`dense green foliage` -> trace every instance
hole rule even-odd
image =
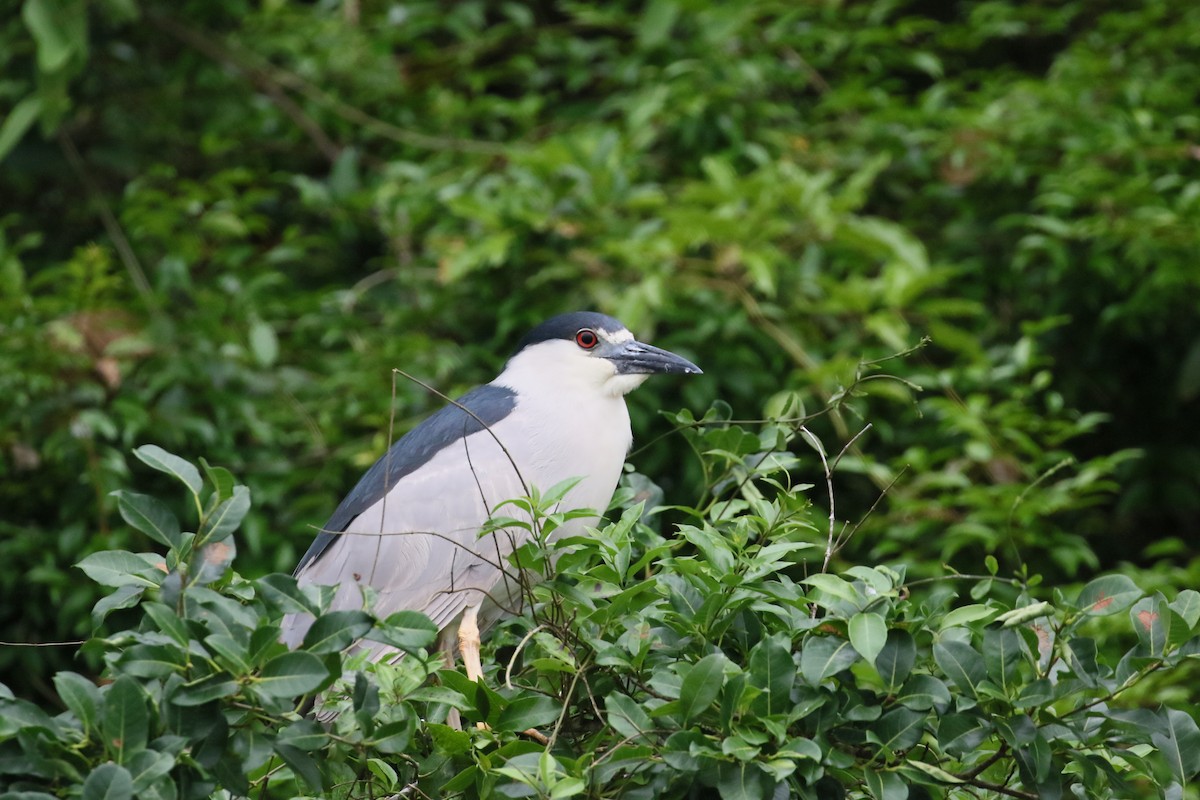
[[[693,797],[698,787],[714,788],[723,800],[774,798],[1063,797],[1182,797],[1182,787],[1200,774],[1200,726],[1181,709],[1114,710],[1109,703],[1152,673],[1200,656],[1200,592],[1147,596],[1125,575],[1101,576],[1076,593],[1039,601],[1027,580],[965,575],[935,590],[889,566],[849,568],[843,577],[822,571],[804,486],[780,491],[792,458],[783,448],[796,435],[821,445],[803,426],[767,426],[756,434],[711,417],[687,428],[732,492],[695,511],[668,541],[643,523],[641,502],[600,532],[546,543],[562,519],[551,510],[571,482],[522,502],[534,512],[533,539],[511,557],[513,572],[548,579],[526,587],[533,614],[516,620],[500,638],[521,639],[484,682],[474,683],[429,652],[438,630],[424,615],[404,610],[380,621],[359,610],[327,611],[333,587],[300,587],[280,573],[249,581],[228,570],[236,550],[234,532],[250,507],[249,492],[222,468],[197,467],[154,446],[141,447],[138,458],[184,483],[199,516],[195,532],[184,531],[165,503],[144,494],[119,493],[121,515],[167,554],[102,551],[78,565],[94,580],[115,589],[94,609],[97,619],[135,604],[142,613],[137,627],[92,641],[112,682],[101,688],[73,671],[53,678],[67,711],[54,718],[33,704],[0,694],[0,773],[11,782],[9,800],[48,800],[61,792],[88,800],[228,796],[613,797]],[[1086,630],[1091,619],[1126,612],[1134,643],[1116,664],[1107,663]],[[342,652],[363,636],[397,646],[408,657],[380,666]],[[290,652],[279,640],[282,614],[299,610],[318,617],[300,646]],[[301,714],[317,692],[317,708],[337,711],[328,728]],[[444,723],[450,708],[487,727],[465,731]],[[957,605],[961,589],[977,602]]]
[[[688,383],[652,382],[631,397],[638,469],[663,485],[668,502],[703,509],[735,492],[652,409],[711,409],[723,419],[797,418],[832,406],[807,424],[838,458],[835,519],[862,521],[829,568],[835,574],[882,564],[905,585],[958,572],[1017,576],[1027,594],[978,589],[996,613],[1045,599],[1069,638],[1078,622],[1117,681],[1132,629],[1072,616],[1081,585],[1100,571],[1120,569],[1152,597],[1199,585],[1200,394],[1200,4],[1156,2],[752,2],[507,3],[80,0],[0,0],[0,139],[0,640],[35,643],[88,637],[99,590],[71,567],[92,552],[146,550],[147,536],[123,524],[117,491],[140,485],[181,517],[195,511],[134,467],[133,449],[148,443],[232,469],[254,496],[238,535],[240,578],[218,588],[273,620],[255,582],[290,569],[330,510],[390,440],[441,402],[394,367],[453,395],[493,375],[521,330],[552,313],[589,306],[617,315],[640,334],[696,360],[706,374]],[[120,674],[119,649],[2,647],[0,670],[19,696],[57,710],[64,693],[50,678],[59,669]],[[1121,702],[1153,709],[1162,698],[1196,715],[1194,659],[1123,692]],[[690,640],[666,655],[685,666],[723,649],[725,686],[781,622],[731,644]],[[937,630],[951,600],[890,597],[876,612],[889,629]],[[792,484],[821,483],[825,469],[803,437],[790,437]],[[999,626],[981,617],[949,637],[987,654]],[[914,635],[920,674],[939,674],[932,639]],[[116,609],[110,629],[149,624],[133,609]],[[865,659],[838,703],[870,688]],[[678,552],[656,567],[653,581],[675,580]],[[677,729],[722,734],[698,713]],[[808,522],[830,513],[828,493],[817,492]],[[937,748],[929,763],[971,755]]]

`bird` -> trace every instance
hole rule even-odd
[[[483,673],[479,651],[482,634],[521,603],[521,579],[508,564],[508,556],[530,538],[532,521],[482,533],[492,515],[522,519],[520,508],[504,503],[578,479],[558,502],[555,511],[589,510],[600,516],[608,508],[633,440],[625,396],[654,374],[701,374],[702,369],[680,355],[640,342],[617,318],[585,310],[555,316],[534,327],[520,341],[498,377],[437,410],[394,443],[338,505],[294,570],[298,585],[337,585],[329,610],[362,609],[366,597],[374,597],[373,613],[380,618],[404,609],[425,613],[438,628],[437,647],[452,664],[456,644],[469,679],[479,681]],[[298,612],[285,617],[280,639],[292,649],[300,645],[314,618]],[[397,659],[402,653],[382,643],[361,640],[353,646],[375,661]],[[596,515],[572,518],[552,532],[554,537],[578,535],[599,521]]]

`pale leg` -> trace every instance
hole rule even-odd
[[[483,676],[480,654],[481,639],[478,624],[478,617],[479,605],[474,605],[467,608],[464,612],[458,631],[459,647],[463,660],[467,675],[470,680],[478,682]]]
[[[479,605],[467,607],[464,613],[458,631],[459,646],[468,678],[473,681],[478,682],[482,680],[483,674],[480,655],[481,640],[478,625],[478,617]],[[541,733],[533,729],[522,732],[544,745],[548,744],[548,739]],[[484,731],[488,727],[485,722],[480,722],[476,726]]]

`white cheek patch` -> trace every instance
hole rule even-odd
[[[605,341],[612,344],[619,344],[631,341],[635,338],[631,332],[624,329],[613,332],[606,331],[601,329],[597,331],[598,335]]]

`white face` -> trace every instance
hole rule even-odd
[[[614,397],[620,397],[634,390],[646,380],[648,374],[618,374],[616,364],[604,355],[614,347],[634,341],[634,335],[624,328],[612,332],[594,327],[579,330],[573,340],[561,339],[547,340],[525,348],[511,359],[503,372],[494,382],[510,387],[518,392],[533,391],[551,385],[560,390],[588,390]]]

